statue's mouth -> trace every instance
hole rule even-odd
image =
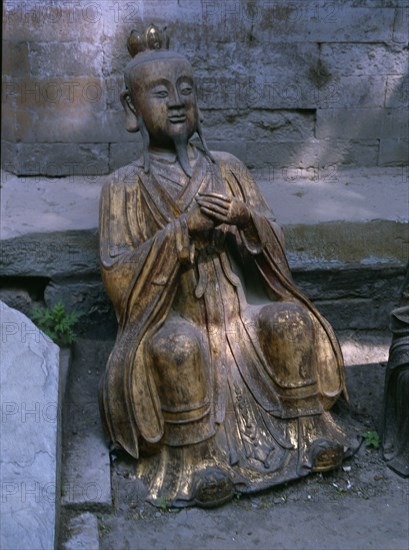
[[[187,117],[183,114],[184,115],[172,115],[168,116],[169,121],[173,124],[176,124],[185,122]]]

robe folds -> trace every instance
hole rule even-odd
[[[342,354],[333,330],[308,299],[293,283],[285,253],[282,232],[247,169],[238,159],[228,153],[213,153],[215,163],[199,149],[195,149],[196,160],[191,178],[182,185],[167,178],[173,167],[153,162],[149,173],[144,173],[142,163],[136,163],[131,177],[113,179],[102,190],[100,206],[100,253],[103,282],[114,306],[118,321],[118,335],[100,386],[100,403],[102,419],[111,442],[138,459],[145,446],[174,448],[175,453],[189,453],[189,448],[208,440],[209,456],[218,455],[217,463],[225,462],[227,471],[237,465],[243,484],[249,479],[263,488],[262,476],[280,481],[299,476],[300,461],[307,465],[306,450],[313,439],[321,437],[345,443],[345,438],[327,412],[341,394],[346,394]],[[287,343],[283,361],[273,365],[260,335],[260,313],[281,306],[285,320],[287,309],[295,308],[307,318],[311,349],[307,351],[298,377],[285,362],[291,363],[291,337]],[[189,236],[186,216],[196,205],[195,196],[210,192],[235,197],[245,202],[251,210],[251,221],[243,230],[223,223],[202,235]],[[151,341],[167,327],[169,334],[177,334],[178,329],[189,329],[198,343],[201,366],[191,383],[166,367],[159,373],[152,355]],[[204,385],[195,401],[173,409],[166,404],[169,397],[162,383],[168,377],[175,393],[179,383],[186,385],[183,395],[188,395],[192,383]],[[289,462],[292,451],[297,455],[292,473],[278,474]],[[182,421],[172,421],[178,413]]]

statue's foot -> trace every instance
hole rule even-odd
[[[316,472],[327,472],[340,466],[344,457],[344,449],[342,445],[334,443],[325,439],[318,439],[312,443],[309,451],[309,455],[311,466],[311,471]]]
[[[220,470],[214,468],[210,468],[196,474],[194,482],[193,497],[195,505],[207,508],[219,506],[230,500],[234,494],[234,486],[230,478]]]

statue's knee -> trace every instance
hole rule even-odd
[[[163,407],[170,410],[181,410],[200,406],[207,400],[208,390],[205,367],[199,333],[193,326],[183,323],[179,324],[172,324],[160,330],[152,339],[149,346],[150,359],[157,388]]]
[[[306,338],[309,343],[312,335],[313,327],[312,322],[308,313],[305,309],[297,304],[286,302],[278,302],[278,303],[266,305],[260,310],[258,318],[258,324],[261,331],[268,333],[271,338],[283,337],[291,341],[301,340],[302,342]]]
[[[313,324],[308,312],[302,307],[296,304],[287,302],[282,302],[265,306],[260,310],[257,321],[260,341],[267,360],[269,369],[277,383],[284,387],[296,387],[315,382],[316,370],[314,352],[314,333]]]
[[[194,360],[200,353],[200,347],[198,339],[193,330],[180,332],[179,328],[176,326],[170,329],[166,329],[157,333],[152,339],[150,346],[150,351],[155,363],[159,363],[166,362],[167,364],[171,363],[176,366],[181,366],[185,363]]]

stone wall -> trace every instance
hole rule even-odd
[[[284,0],[137,0],[126,2],[111,0],[37,0],[23,1],[5,0],[4,5],[3,42],[3,164],[8,171],[23,175],[105,174],[133,160],[140,151],[140,138],[125,131],[119,95],[123,88],[122,71],[129,59],[125,44],[130,30],[153,22],[161,26],[167,25],[172,47],[184,53],[191,61],[198,77],[200,104],[205,118],[204,129],[211,148],[231,151],[253,168],[266,167],[308,169],[318,172],[340,165],[381,166],[408,164],[408,42],[409,0]]]

